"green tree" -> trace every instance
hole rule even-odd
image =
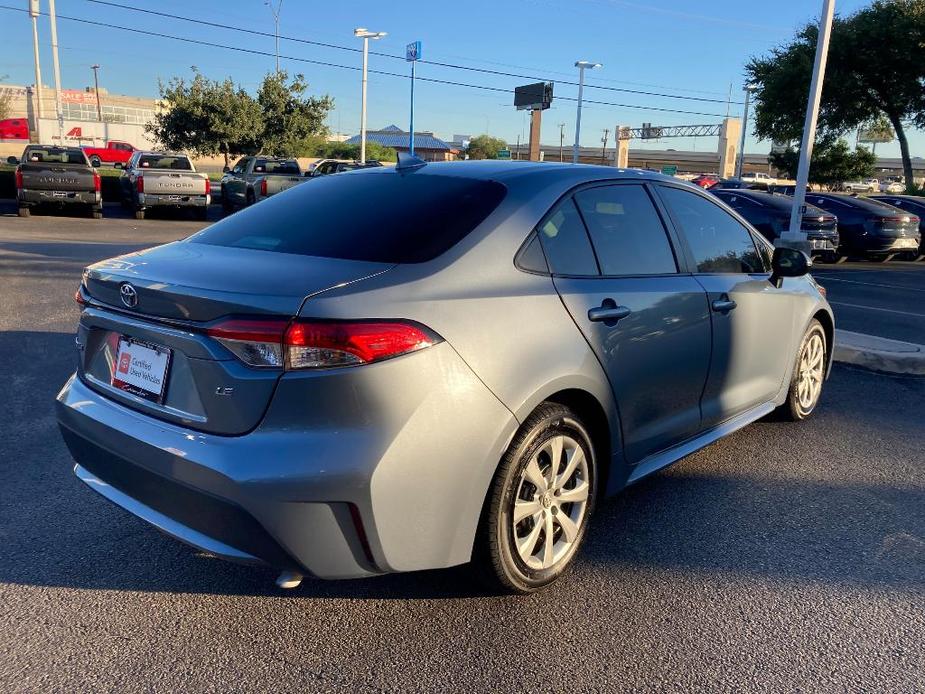
[[[853,152],[845,141],[828,136],[819,140],[814,144],[809,173],[809,182],[830,188],[842,182],[862,179],[870,176],[874,173],[875,155],[868,149],[860,146]],[[770,162],[790,178],[796,178],[799,155],[799,151],[791,147],[784,151],[770,154]]]
[[[302,74],[298,74],[290,81],[286,72],[267,74],[258,92],[257,100],[263,115],[263,128],[260,140],[261,151],[271,155],[290,156],[307,139],[327,136],[328,132],[325,122],[328,113],[333,106],[333,100],[329,96],[317,97],[308,97],[304,95],[309,87]]]
[[[506,149],[507,146],[504,140],[485,134],[472,138],[466,151],[468,155],[469,159],[497,159],[499,150]]]
[[[907,187],[912,185],[911,158],[905,131],[910,124],[925,128],[925,59],[921,56],[925,42],[925,0],[875,0],[871,5],[851,15],[834,19],[819,117],[820,138],[832,139],[883,116],[891,125],[899,142]],[[818,29],[812,23],[801,29],[789,43],[774,49],[767,56],[752,59],[746,68],[748,79],[757,85],[755,132],[761,138],[780,141],[799,140],[801,136]]]

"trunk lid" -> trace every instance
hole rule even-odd
[[[266,183],[266,191],[265,198],[288,189],[303,182],[308,179],[295,175],[275,175],[270,174],[263,176]]]
[[[91,387],[117,402],[155,417],[204,432],[227,435],[245,434],[260,423],[283,369],[248,367],[225,347],[202,330],[218,318],[230,316],[279,316],[287,319],[296,316],[306,297],[389,270],[394,265],[302,256],[181,241],[97,263],[86,270],[83,293],[89,303],[82,312],[78,334],[79,376]],[[153,397],[119,384],[129,379],[119,376],[120,358],[127,351],[133,354],[137,344],[142,358],[159,370],[156,375],[164,383],[159,396]],[[128,284],[134,289],[135,307],[123,301],[122,287]]]

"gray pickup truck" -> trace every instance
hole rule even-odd
[[[133,210],[136,219],[144,219],[146,211],[154,208],[191,209],[198,219],[206,220],[211,199],[211,185],[207,174],[196,172],[188,156],[181,153],[167,153],[136,151],[128,161],[120,177],[121,198],[123,206]]]
[[[77,206],[89,211],[94,218],[98,219],[102,217],[101,181],[99,175],[91,166],[85,154],[80,148],[48,145],[28,145],[25,149],[21,160],[9,156],[8,163],[17,165],[15,175],[19,217],[30,217],[32,208],[42,205],[52,205],[71,208]]]
[[[296,159],[262,156],[244,156],[230,170],[226,168],[221,183],[222,202],[225,212],[232,212],[237,208],[251,205],[263,199],[301,183],[307,181]]]

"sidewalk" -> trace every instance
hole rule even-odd
[[[884,338],[850,331],[835,329],[834,361],[847,363],[885,373],[913,375],[925,375],[925,346],[917,344]]]

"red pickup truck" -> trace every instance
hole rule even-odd
[[[119,164],[124,166],[136,150],[134,146],[129,143],[123,141],[109,140],[104,147],[98,147],[84,146],[82,147],[92,166],[99,166],[102,164]]]

